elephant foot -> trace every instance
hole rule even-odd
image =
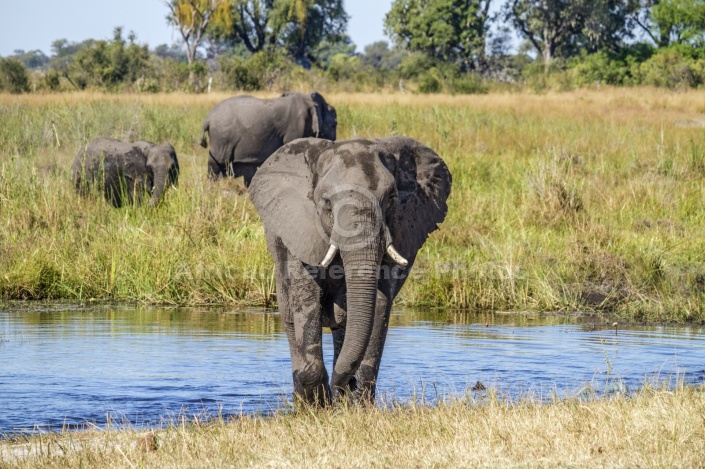
[[[324,407],[330,404],[331,400],[331,389],[327,382],[328,378],[324,368],[321,372],[318,367],[312,367],[304,371],[297,371],[293,373],[294,383],[294,402],[300,404],[311,405],[317,407]]]

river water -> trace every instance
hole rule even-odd
[[[225,309],[166,309],[119,307],[82,308],[54,306],[23,311],[0,311],[0,435],[66,427],[125,425],[154,427],[197,415],[204,416],[267,413],[287,407],[292,391],[289,350],[279,315],[265,310],[244,312]],[[612,323],[595,316],[546,316],[511,314],[478,315],[401,309],[393,313],[379,378],[378,397],[381,402],[402,402],[414,399],[429,402],[466,393],[482,398],[483,392],[470,390],[478,381],[509,397],[530,396],[546,399],[586,394],[587,389],[599,395],[617,390],[631,392],[648,383],[671,386],[680,381],[692,386],[705,383],[705,331],[703,327],[637,326],[613,328]],[[324,333],[327,368],[331,372],[332,346],[329,334]]]

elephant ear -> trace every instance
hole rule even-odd
[[[432,149],[413,139],[407,137],[395,136],[377,140],[397,161],[396,175],[398,198],[396,210],[390,228],[395,248],[407,259],[413,259],[431,232],[435,231],[447,214],[447,200],[450,194],[452,177],[445,163]]]
[[[319,138],[321,129],[323,125],[323,113],[325,108],[327,104],[322,96],[317,92],[311,92],[310,97],[313,102],[313,107],[310,109],[311,115],[313,135]]]
[[[295,140],[285,145],[272,154],[257,171],[249,187],[250,197],[264,223],[267,237],[275,236],[280,238],[292,254],[298,259],[310,265],[319,265],[326,254],[329,246],[319,233],[317,228],[316,209],[313,197],[312,177],[307,158],[313,158],[333,143],[329,141],[312,138],[305,138]]]

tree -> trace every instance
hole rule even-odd
[[[672,44],[702,44],[705,32],[705,1],[701,0],[642,0],[642,8],[640,14],[634,19],[638,25],[653,41],[659,47],[666,47]]]
[[[27,52],[23,50],[14,50],[14,57],[21,61],[26,68],[31,69],[35,69],[42,68],[46,67],[49,63],[49,58],[40,50],[35,50]]]
[[[128,37],[129,44],[122,36],[122,28],[118,27],[114,31],[114,38],[110,41],[95,41],[77,52],[74,60],[69,68],[69,72],[83,81],[102,87],[111,88],[122,83],[133,83],[143,75],[148,70],[149,52],[146,45],[141,46],[136,43],[136,36],[132,32]]]
[[[227,28],[231,20],[229,10],[230,2],[226,0],[172,0],[166,3],[171,13],[167,17],[168,22],[178,27],[186,49],[186,54],[189,65],[193,64],[198,58],[197,52],[207,28],[212,22],[219,23],[221,27]]]
[[[162,44],[155,47],[153,52],[157,56],[161,58],[170,58],[177,62],[187,62],[186,55],[183,49],[175,44],[170,45]]]
[[[630,34],[628,26],[630,15],[637,10],[638,5],[636,0],[510,0],[505,10],[506,17],[512,22],[518,30],[534,47],[547,65],[558,55],[565,57],[576,54],[581,49],[592,51],[607,47],[612,48]]]
[[[296,60],[316,61],[314,52],[321,42],[326,41],[330,43],[344,41],[344,34],[347,23],[347,19],[342,0],[233,0],[230,8],[231,22],[229,28],[223,28],[222,25],[211,28],[211,34],[224,38],[229,38],[244,45],[250,53],[254,54],[258,52],[276,47],[284,47]]]
[[[593,0],[581,32],[577,37],[575,42],[579,49],[583,49],[590,53],[605,50],[613,53],[622,49],[628,40],[634,36],[634,20],[640,8],[639,0]]]
[[[379,70],[394,70],[398,68],[402,61],[409,53],[399,49],[389,50],[389,44],[385,41],[377,41],[365,47],[364,54],[360,57],[363,63]]]
[[[86,87],[87,83],[83,76],[72,78],[70,74],[71,69],[74,68],[74,62],[79,52],[84,49],[92,47],[97,42],[91,38],[80,43],[70,42],[64,38],[53,41],[51,46],[52,54],[50,61],[50,69],[58,73],[65,78],[77,89],[82,89]]]
[[[316,62],[314,50],[324,41],[330,44],[340,43],[342,48],[348,38],[345,32],[348,18],[343,6],[343,0],[286,0],[279,3],[285,5],[280,12],[281,17],[278,21],[286,20],[282,29],[281,41],[295,60]]]
[[[391,9],[385,18],[385,28],[387,33],[396,43],[413,52],[422,52],[441,61],[457,63],[462,70],[484,71],[487,63],[485,49],[487,34],[489,28],[491,0],[394,0]]]

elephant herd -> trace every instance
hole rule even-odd
[[[358,402],[373,402],[393,300],[402,287],[426,238],[445,218],[452,177],[445,163],[433,150],[412,138],[397,136],[370,140],[358,138],[336,142],[337,112],[316,92],[310,94],[288,93],[272,100],[241,96],[224,100],[211,110],[204,120],[201,144],[206,148],[209,138],[208,177],[243,176],[252,201],[264,223],[267,246],[275,262],[277,302],[290,347],[295,400],[323,406],[345,398]],[[158,205],[165,189],[177,182],[179,167],[174,149],[167,143],[160,146],[147,142],[126,143],[99,137],[80,150],[70,170],[77,190],[84,195],[90,186],[101,183],[104,195],[114,206],[142,201],[148,193],[150,206]],[[333,338],[333,367],[330,379],[323,360],[322,327],[330,328]]]

